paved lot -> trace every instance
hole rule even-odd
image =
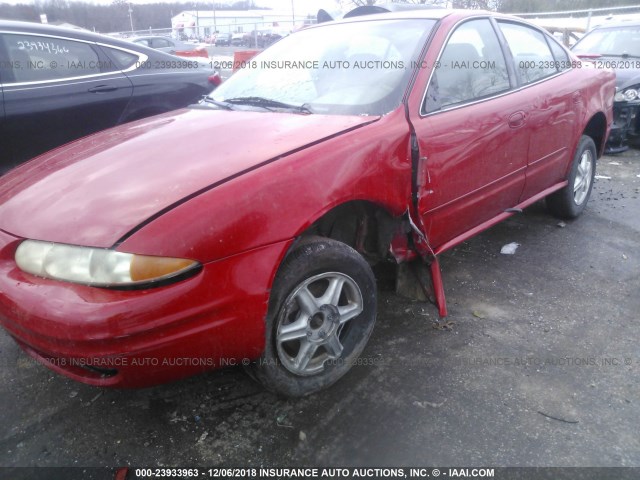
[[[208,46],[207,50],[214,67],[219,70],[223,80],[227,80],[232,74],[232,68],[235,52],[252,51],[258,51],[259,49],[245,47],[225,46]]]
[[[0,466],[230,465],[253,466],[320,465],[328,466],[399,465],[507,466],[640,466],[640,438],[637,427],[640,416],[640,152],[632,151],[620,156],[603,158],[597,174],[612,178],[597,180],[596,189],[584,217],[563,227],[538,204],[446,254],[442,262],[450,314],[448,328],[438,324],[435,307],[397,298],[382,271],[378,324],[359,366],[328,391],[300,400],[281,399],[263,391],[238,369],[216,372],[168,385],[137,391],[103,390],[75,383],[52,373],[27,358],[3,331],[0,337]],[[500,255],[501,246],[512,241],[521,244],[514,256]]]

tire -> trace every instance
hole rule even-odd
[[[335,240],[319,237],[310,237],[300,242],[288,256],[279,270],[272,289],[266,321],[266,340],[264,354],[250,366],[251,376],[273,392],[291,397],[305,396],[327,387],[335,382],[345,374],[363,350],[374,327],[376,316],[376,287],[374,275],[368,263],[353,248]]]
[[[562,189],[548,196],[546,199],[548,209],[556,216],[567,219],[572,219],[577,217],[583,212],[590,197],[595,177],[597,152],[595,144],[591,138],[583,135],[580,139],[568,178],[568,185]]]

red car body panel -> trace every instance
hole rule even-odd
[[[396,217],[409,208],[411,201],[411,186],[407,179],[412,174],[409,147],[409,131],[403,109],[399,109],[375,122],[300,150],[238,177],[185,202],[136,231],[119,245],[118,250],[138,253],[202,259],[206,261],[226,257],[242,251],[296,237],[325,213],[338,205],[355,200],[365,200],[383,206]],[[382,151],[389,161],[377,162]],[[165,235],[168,230],[172,232],[170,239]],[[241,216],[237,212],[251,212]],[[379,183],[384,178],[384,189]]]
[[[423,223],[424,231],[432,248],[436,250],[450,240],[499,215],[506,210],[517,206],[546,188],[560,184],[566,176],[583,128],[596,112],[606,113],[606,124],[611,125],[612,92],[616,89],[610,71],[602,70],[597,74],[599,82],[594,82],[594,71],[588,65],[559,73],[555,76],[490,99],[423,116],[419,110],[431,73],[430,69],[421,69],[408,101],[410,121],[416,132],[423,164],[419,166],[418,207],[416,214]],[[451,15],[442,19],[423,61],[423,65],[435,65],[451,30],[465,17]],[[527,145],[526,155],[522,155],[523,145]],[[517,125],[512,119],[521,116]]]
[[[151,385],[218,367],[222,361],[233,364],[260,356],[264,345],[264,319],[267,310],[269,291],[278,266],[295,237],[328,210],[347,201],[365,199],[381,204],[398,217],[409,208],[411,189],[406,180],[411,174],[408,128],[403,108],[381,118],[350,118],[347,131],[338,136],[327,138],[235,177],[221,176],[222,182],[181,203],[148,224],[143,224],[117,246],[117,250],[145,254],[194,258],[205,264],[202,273],[176,285],[144,291],[107,290],[37,278],[18,270],[13,259],[20,238],[3,232],[0,250],[0,281],[0,312],[28,310],[13,320],[0,314],[0,320],[26,351],[58,372],[92,385],[127,387]],[[162,359],[184,358],[188,351],[188,357],[215,358],[215,365],[162,365]],[[50,217],[45,238],[75,238],[55,217]],[[117,375],[105,378],[76,366],[82,363],[119,370]],[[129,230],[128,226],[109,229],[113,236],[93,236],[93,242],[113,243]],[[11,178],[2,194],[14,199],[19,182]],[[104,204],[91,212],[104,220],[113,213]],[[5,225],[14,204],[10,202],[0,210],[0,221]],[[21,191],[38,188],[41,179],[30,174],[31,181]],[[53,167],[56,173],[77,163],[69,160]],[[35,305],[28,301],[34,294],[49,300]],[[365,145],[354,154],[350,145],[365,140]],[[389,161],[381,163],[372,160],[385,151]],[[43,167],[42,159],[21,168]],[[250,217],[236,215],[248,207],[252,212]],[[119,128],[111,138],[121,138],[119,133],[132,131]],[[146,364],[147,359],[158,359],[159,365]],[[9,216],[18,225],[18,212]],[[152,181],[143,183],[153,193]],[[239,112],[203,112],[233,115]],[[84,146],[78,145],[81,155],[87,154]],[[109,181],[117,182],[117,177],[104,176]],[[380,188],[381,177],[389,188]],[[195,182],[209,183],[198,177]],[[156,118],[174,118],[168,114]]]
[[[239,254],[232,258],[206,264],[198,275],[175,285],[142,291],[125,291],[98,289],[81,285],[66,285],[56,281],[37,278],[19,271],[12,259],[20,240],[0,231],[0,307],[3,325],[28,353],[57,371],[80,381],[100,386],[137,387],[160,383],[230,364],[241,364],[243,359],[256,359],[264,347],[264,318],[269,292],[264,288],[275,274],[275,268],[290,243],[285,242]],[[105,377],[80,365],[117,370],[117,375]],[[36,304],[32,300],[34,294],[43,299]]]
[[[330,117],[324,116],[190,109],[184,109],[116,127],[104,133],[93,135],[43,155],[6,175],[0,188],[0,222],[4,230],[20,237],[100,247],[111,247],[118,239],[156,213],[181,201],[187,196],[222,183],[229,178],[254,168],[273,159],[285,156],[305,145],[318,142],[347,130],[375,121],[378,117]],[[95,195],[96,184],[100,189],[100,195]],[[184,164],[184,168],[176,168],[177,163]],[[219,133],[224,126],[224,136]]]
[[[167,114],[112,129],[57,149],[15,170],[0,181],[0,322],[28,353],[46,362],[56,371],[93,385],[132,387],[149,385],[261,356],[264,347],[265,323],[271,288],[278,269],[296,238],[335,207],[356,201],[368,202],[397,219],[408,213],[414,230],[391,243],[405,260],[425,253],[438,253],[509,215],[505,210],[527,204],[565,185],[567,173],[581,134],[594,115],[604,118],[603,146],[611,121],[615,77],[609,72],[575,68],[491,99],[425,116],[419,111],[432,71],[424,67],[417,72],[403,104],[385,116],[333,116],[196,109]],[[15,249],[24,238],[116,249],[123,252],[196,259],[204,266],[195,276],[167,286],[129,291],[102,289],[39,278],[19,270],[14,259]],[[454,25],[474,13],[453,13],[439,20],[422,63],[433,66]],[[432,270],[438,295],[444,297],[436,259]],[[84,363],[118,372],[109,376],[77,365]],[[186,357],[205,360],[176,366],[175,360]]]

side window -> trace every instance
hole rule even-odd
[[[506,39],[514,58],[516,70],[519,74],[522,83],[527,84],[537,81],[553,74],[557,73],[555,61],[544,35],[540,32],[530,27],[524,25],[506,22],[499,22],[500,27]]]
[[[165,48],[174,47],[173,43],[167,40],[163,39],[154,39],[153,42],[153,48]]]
[[[100,73],[101,64],[96,52],[90,44],[51,37],[16,34],[4,34],[3,38],[15,82],[49,81],[95,74]]]
[[[562,71],[571,69],[571,61],[566,51],[555,40],[551,38],[547,38],[550,47],[554,58],[556,62],[556,66],[558,70]]]
[[[133,66],[142,59],[138,56],[133,54],[122,50],[106,47],[102,47],[106,51],[110,58],[114,60],[116,65],[115,64],[116,70],[126,70]]]
[[[452,106],[494,95],[509,89],[510,85],[506,62],[496,34],[489,19],[480,19],[466,22],[457,28],[451,36],[440,57],[439,62],[432,76],[423,107],[423,112],[430,113]]]

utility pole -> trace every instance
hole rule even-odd
[[[133,27],[132,13],[133,13],[132,5],[131,3],[127,4],[129,5],[128,11],[129,15],[131,32],[133,33],[134,30]]]
[[[216,6],[215,1],[212,2],[213,14],[213,18],[214,28],[213,33],[215,34],[217,31],[216,11]]]
[[[199,28],[199,5],[197,1],[193,4],[195,4],[196,22],[195,20],[195,35],[198,40],[199,38],[199,33],[200,35]]]
[[[292,32],[295,27],[295,13],[294,0],[291,0],[292,14],[292,30],[291,28]]]

